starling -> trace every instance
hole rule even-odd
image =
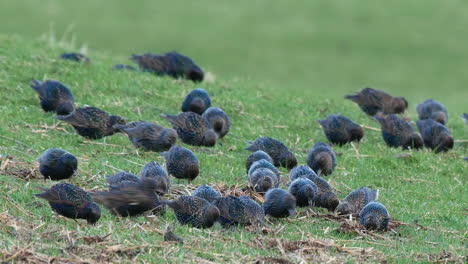
[[[306,165],[301,165],[294,167],[290,172],[290,181],[292,182],[297,179],[302,178],[306,178],[313,181],[317,176],[317,175],[311,168]]]
[[[111,116],[106,112],[95,107],[86,107],[82,108],[78,108],[73,112],[68,115],[64,116],[56,116],[57,119],[61,120],[70,124],[74,127],[78,134],[86,138],[93,139],[99,139],[114,134],[116,131],[116,129],[112,127],[117,124],[125,124],[125,120],[119,116]]]
[[[373,191],[365,187],[362,187],[353,191],[345,198],[343,202],[339,204],[335,211],[341,215],[354,214],[358,214],[364,206],[368,204],[369,202],[377,200],[378,196],[378,190]]]
[[[50,189],[44,188],[39,188],[45,192],[35,195],[48,201],[52,209],[57,213],[68,218],[75,219],[86,219],[89,224],[94,224],[99,220],[101,213],[99,206],[94,201],[92,197],[87,192],[76,186],[68,183],[60,183],[52,186]]]
[[[441,124],[431,119],[427,119],[425,120],[417,120],[417,126],[422,136],[425,146],[433,150],[438,153],[442,151],[447,151],[453,148],[454,145],[454,141],[448,128]]]
[[[322,142],[318,142],[310,149],[307,158],[307,163],[309,167],[313,170],[319,175],[324,175],[326,176],[331,174],[335,168],[337,164],[335,152],[331,148],[328,144]]]
[[[218,137],[215,131],[209,128],[207,121],[200,115],[192,112],[184,112],[177,115],[170,115],[162,114],[161,116],[170,122],[174,129],[176,130],[179,137],[183,142],[190,145],[199,146],[206,146],[211,147],[215,145]]]
[[[127,134],[130,140],[135,147],[140,148],[147,151],[152,151],[156,152],[167,151],[172,146],[176,143],[177,137],[177,133],[174,129],[170,128],[165,128],[159,125],[150,122],[138,121],[139,122],[134,122],[124,125],[115,125],[114,128],[119,130]]]
[[[385,142],[388,146],[396,148],[401,147],[406,150],[407,149],[419,149],[423,147],[423,140],[420,134],[416,133],[410,123],[400,118],[397,115],[391,114],[386,116],[379,116],[377,114],[374,118],[379,122],[381,126],[382,136]]]
[[[258,168],[250,174],[249,175],[249,185],[257,192],[262,194],[267,192],[270,189],[278,187],[279,183],[278,179],[274,172],[269,169],[265,168]]]
[[[286,168],[291,169],[297,165],[297,160],[294,154],[289,150],[287,146],[278,140],[268,137],[257,138],[254,142],[246,142],[251,145],[245,149],[253,152],[261,150],[267,153],[273,159],[275,167],[281,166]]]
[[[219,138],[222,138],[229,132],[230,128],[230,119],[226,113],[220,108],[216,107],[210,107],[203,113],[202,117],[206,119],[209,125],[209,128],[214,130],[217,134]]]
[[[75,53],[71,52],[73,53],[64,53],[59,57],[65,60],[69,60],[77,62],[89,63],[90,61],[91,60],[84,55],[80,53]]]
[[[253,220],[252,224],[258,226],[262,226],[264,223],[265,213],[263,207],[256,202],[251,198],[247,196],[244,195],[239,197],[239,198],[244,204],[251,213],[253,215],[255,215],[254,222]]]
[[[333,189],[329,184],[327,181],[320,177],[316,177],[313,181],[316,185],[318,189],[318,195],[315,204],[315,206],[325,208],[329,210],[327,211],[333,212],[336,208],[338,206],[339,202],[338,198]]]
[[[293,195],[286,191],[278,188],[275,188],[268,191],[265,195],[265,201],[263,204],[264,211],[266,215],[269,215],[276,218],[283,218],[295,215],[296,211],[296,199]]]
[[[201,115],[211,106],[211,100],[208,94],[204,89],[198,88],[193,90],[185,97],[185,98],[182,104],[181,109],[182,112],[193,112],[198,114]]]
[[[444,125],[447,123],[448,119],[448,114],[446,108],[440,103],[431,99],[429,99],[420,104],[417,106],[417,110],[419,117],[419,119],[423,120],[426,119],[432,119]]]
[[[380,112],[384,114],[397,114],[402,113],[408,108],[408,103],[406,99],[402,97],[394,97],[387,93],[382,91],[369,88],[365,88],[358,93],[354,95],[346,95],[345,98],[350,100],[358,104],[361,109],[368,115],[373,116]]]
[[[36,80],[32,80],[31,86],[37,93],[39,97],[42,109],[46,112],[54,112],[60,115],[67,115],[74,111],[74,98],[72,92],[64,85],[58,81],[50,80],[43,82]]]
[[[57,148],[51,148],[53,149],[48,149],[40,156],[38,160],[39,164],[39,170],[42,175],[47,179],[56,180],[61,180],[70,178],[75,172],[77,170],[78,162],[77,158],[64,150]]]
[[[147,178],[145,177],[152,178],[156,183],[156,191],[158,195],[162,196],[165,194],[169,193],[170,185],[170,179],[165,169],[162,168],[157,162],[153,161],[151,161],[144,166],[141,171],[140,174],[141,179]]]
[[[318,189],[315,183],[313,183],[310,179],[304,178],[298,178],[291,183],[288,190],[296,199],[296,205],[300,207],[314,206],[316,200],[318,195]]]
[[[128,70],[134,71],[138,70],[134,67],[130,65],[121,64],[118,64],[114,65],[113,69],[120,70]]]
[[[273,161],[271,157],[265,152],[261,150],[257,150],[259,151],[252,152],[248,157],[246,161],[246,166],[247,172],[248,172],[250,168],[255,161],[258,161],[264,159],[270,163],[273,164]]]
[[[355,141],[359,142],[362,138],[364,134],[364,131],[361,126],[355,123],[348,118],[341,115],[330,115],[324,120],[319,120],[319,122],[323,128],[325,134],[327,138],[330,142],[334,144],[341,145]]]
[[[381,203],[375,202],[370,202],[365,206],[363,207],[359,214],[359,218],[360,222],[366,229],[371,230],[387,230],[390,219],[389,213],[385,207]]]
[[[211,203],[214,203],[216,199],[220,198],[221,196],[221,194],[209,185],[203,184],[204,185],[200,185],[192,194],[192,196],[194,196],[202,198],[206,200]]]
[[[134,174],[123,171],[119,171],[121,172],[118,172],[113,175],[106,176],[106,180],[108,183],[110,187],[119,185],[123,182],[125,181],[132,182],[138,182],[140,179],[135,175]]]
[[[276,176],[278,183],[281,181],[280,174],[279,170],[271,163],[268,160],[262,159],[252,163],[248,172],[248,175],[250,175],[254,173],[257,169],[261,168],[265,168],[271,170]]]
[[[213,204],[218,208],[220,212],[220,216],[218,220],[221,224],[224,227],[232,225],[253,225],[251,224],[259,225],[261,220],[255,211],[251,210],[241,199],[233,196],[229,196],[225,197],[219,198]]]
[[[177,219],[180,224],[189,224],[197,228],[208,228],[212,226],[217,221],[220,216],[220,212],[218,208],[206,200],[202,198],[193,196],[179,196],[176,200],[172,201],[164,201],[168,206],[174,210]]]
[[[162,213],[165,209],[165,205],[160,201],[156,191],[158,187],[156,181],[151,177],[140,179],[138,182],[124,181],[110,189],[109,191],[92,193],[91,194],[96,201],[104,206],[113,214],[124,217],[140,215],[148,211],[152,211],[154,213]]]
[[[181,78],[191,80],[195,82],[203,81],[204,73],[201,68],[194,63],[189,57],[183,55],[176,52],[170,52],[163,55],[154,54],[148,53],[141,55],[132,55],[131,59],[138,64],[141,69],[147,71],[152,72],[158,75],[167,75],[177,79],[177,78]]]
[[[199,172],[199,162],[197,158],[194,153],[190,150],[181,146],[174,145],[168,152],[162,153],[166,160],[166,168],[168,173],[176,178],[181,179],[186,179],[190,182],[194,180],[198,176]]]
[[[183,244],[184,242],[182,238],[178,236],[168,227],[167,228],[164,234],[164,241],[170,241],[179,243]]]

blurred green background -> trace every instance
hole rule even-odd
[[[53,30],[59,40],[65,33],[65,38],[76,37],[78,48],[84,44],[89,47],[89,56],[98,51],[122,57],[124,62],[131,53],[153,52],[158,53],[175,50],[190,56],[205,69],[212,72],[219,78],[249,78],[254,81],[285,90],[339,99],[345,93],[356,91],[367,85],[408,96],[413,111],[416,104],[427,98],[432,97],[450,105],[449,109],[461,114],[468,92],[468,75],[464,73],[468,67],[468,2],[459,0],[442,1],[438,0],[348,1],[329,0],[299,1],[260,0],[256,1],[217,1],[211,0],[189,1],[159,1],[145,0],[139,1],[107,0],[103,1],[87,0],[76,1],[52,0],[2,0],[0,4],[0,33],[17,34],[30,38],[36,38]]]

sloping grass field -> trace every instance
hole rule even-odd
[[[200,1],[192,4],[157,4],[147,0],[135,7],[131,2],[108,3],[107,13],[100,13],[101,6],[92,0],[73,3],[24,1],[20,2],[6,1],[0,4],[1,28],[0,49],[0,257],[2,261],[41,263],[62,262],[232,263],[369,262],[410,263],[417,262],[465,262],[467,254],[467,184],[468,128],[460,116],[468,111],[467,98],[468,39],[462,31],[468,23],[466,3],[459,1],[392,2],[383,4],[372,1],[303,1],[293,4],[261,1],[254,3],[241,1],[236,5],[225,2]],[[307,152],[315,142],[326,140],[317,120],[336,113],[343,114],[366,127],[364,139],[359,144],[333,148],[339,154],[337,170],[327,178],[342,199],[352,190],[366,185],[380,189],[379,201],[386,205],[394,223],[387,233],[363,232],[352,222],[337,218],[320,209],[300,209],[295,217],[281,220],[271,219],[260,233],[244,227],[224,229],[219,225],[203,230],[177,225],[173,212],[169,210],[164,216],[144,216],[132,218],[119,218],[102,209],[102,217],[95,226],[56,216],[45,202],[33,197],[37,186],[47,187],[55,183],[40,178],[35,160],[46,148],[61,147],[79,158],[79,173],[69,181],[87,190],[106,188],[105,176],[123,170],[137,174],[143,165],[152,160],[162,164],[165,160],[157,153],[136,151],[124,134],[118,134],[96,141],[84,140],[72,128],[42,111],[35,93],[29,86],[32,79],[61,81],[73,91],[78,106],[92,105],[130,120],[145,120],[169,126],[160,113],[176,114],[185,95],[193,88],[202,87],[209,92],[214,106],[222,107],[231,118],[233,127],[227,137],[213,148],[186,146],[195,152],[201,162],[201,173],[191,184],[175,181],[169,198],[188,193],[200,184],[211,184],[226,192],[239,194],[246,186],[245,160],[248,155],[245,142],[265,135],[282,140],[297,156],[300,164],[305,164]],[[406,97],[411,104],[405,116],[416,120],[415,106],[429,97],[442,102],[449,111],[449,127],[456,141],[454,149],[446,153],[436,154],[426,149],[412,152],[388,148],[383,141],[376,122],[369,118],[353,103],[342,98],[344,94],[357,91],[367,85]],[[129,63],[128,56],[133,53],[170,51],[174,49],[188,55],[214,76],[213,80],[201,83],[157,77],[149,73],[112,70],[115,63]],[[62,52],[78,50],[85,41],[92,64],[84,65],[57,59]],[[186,241],[183,245],[163,241],[163,233],[168,225]],[[71,43],[70,34],[59,40],[70,23],[76,23],[74,31],[82,42]],[[48,31],[48,19],[55,22],[55,38]],[[289,172],[282,170],[285,189]],[[18,12],[31,20],[19,19]],[[78,18],[80,13],[90,19]]]

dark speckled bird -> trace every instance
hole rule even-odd
[[[425,120],[418,120],[417,125],[422,136],[425,146],[433,150],[437,153],[444,151],[444,152],[452,149],[454,145],[454,141],[448,128],[441,124],[431,119],[427,119]]]
[[[339,204],[339,200],[336,194],[333,189],[327,181],[320,177],[316,177],[313,181],[317,186],[318,190],[318,196],[316,200],[315,206],[325,208],[329,210],[327,211],[333,212]]]
[[[160,166],[157,162],[153,161],[151,161],[144,166],[141,171],[140,174],[141,179],[143,179],[147,177],[152,178],[156,183],[156,192],[161,196],[168,193],[171,185],[169,176],[165,169]]]
[[[281,166],[286,168],[291,169],[297,165],[297,160],[295,156],[288,148],[285,144],[278,140],[268,137],[261,137],[252,142],[246,141],[251,145],[245,149],[253,152],[261,150],[267,153],[273,159],[275,167]]]
[[[96,201],[104,206],[113,214],[125,217],[140,215],[146,212],[151,211],[156,214],[159,213],[163,213],[165,209],[165,205],[160,201],[156,191],[158,187],[156,182],[153,178],[147,177],[149,178],[144,178],[136,182],[124,181],[115,186],[111,187],[109,191],[92,193],[91,194]]]
[[[310,149],[307,158],[307,162],[308,166],[312,169],[319,175],[330,175],[335,168],[337,164],[335,152],[331,148],[328,144],[322,142],[318,142]]]
[[[192,196],[194,196],[202,198],[206,200],[211,203],[214,203],[216,199],[221,197],[221,194],[209,185],[203,184],[204,185],[200,185],[192,194]]]
[[[68,183],[60,183],[52,186],[50,189],[44,188],[39,188],[45,192],[35,195],[48,201],[52,209],[57,213],[68,218],[75,219],[86,219],[89,224],[94,224],[99,220],[101,213],[99,206],[94,201],[92,197],[87,192],[76,186]]]
[[[111,188],[113,186],[117,186],[121,183],[125,181],[133,182],[137,182],[141,179],[135,175],[131,173],[123,171],[120,171],[112,175],[106,176],[106,180]]]
[[[292,182],[297,179],[302,178],[306,178],[313,181],[317,176],[317,175],[309,166],[305,165],[301,165],[294,167],[290,172],[290,181]]]
[[[239,197],[239,198],[244,204],[251,213],[251,214],[255,216],[254,221],[251,223],[256,226],[263,226],[264,222],[265,214],[263,207],[256,202],[251,198],[247,196],[244,195]]]
[[[48,80],[44,82],[41,82],[37,80],[33,80],[31,86],[37,93],[39,97],[41,106],[45,112],[54,112],[60,115],[67,115],[74,111],[74,98],[72,92],[66,86],[59,82],[54,80]]]
[[[369,230],[387,230],[390,221],[390,217],[388,212],[386,208],[381,203],[375,202],[370,202],[359,212],[359,220],[362,226]]]
[[[57,119],[61,120],[70,124],[74,127],[78,134],[86,138],[93,139],[99,139],[113,134],[117,131],[113,126],[117,124],[125,124],[125,121],[122,117],[110,115],[106,112],[102,110],[95,107],[86,107],[82,108],[79,108],[70,114],[65,116],[56,116]]]
[[[420,134],[416,133],[410,123],[400,118],[397,115],[392,114],[385,116],[380,116],[376,115],[374,118],[379,122],[381,126],[382,136],[385,142],[388,146],[396,148],[401,147],[404,149],[419,149],[423,147],[423,140]]]
[[[351,192],[337,207],[335,211],[340,215],[353,214],[358,214],[364,206],[368,204],[369,202],[377,200],[378,196],[378,190],[371,190],[366,187],[362,187],[358,189]]]
[[[130,65],[121,64],[117,64],[112,67],[116,70],[128,70],[135,71],[138,70],[134,67]]]
[[[269,215],[276,218],[283,218],[295,215],[296,211],[296,199],[293,195],[286,191],[278,188],[275,188],[268,191],[265,195],[265,201],[263,204],[264,211],[266,215]]]
[[[204,112],[202,116],[208,122],[209,126],[209,128],[214,130],[217,134],[219,138],[223,138],[229,132],[231,124],[230,123],[230,119],[226,113],[220,108],[216,107],[210,107]]]
[[[77,62],[89,63],[90,61],[90,59],[84,55],[80,53],[76,53],[72,52],[73,53],[64,53],[59,57],[65,60],[69,60]]]
[[[70,178],[74,174],[77,169],[78,165],[78,161],[76,157],[69,153],[64,150],[57,148],[51,148],[53,149],[48,149],[38,158],[39,166],[39,170],[42,175],[47,179],[56,180],[61,180]]]
[[[331,115],[327,117],[327,119],[318,121],[321,125],[327,138],[330,142],[334,144],[341,145],[355,141],[359,142],[364,135],[364,131],[360,125],[355,123],[348,118],[341,115]]]
[[[420,104],[417,106],[417,110],[419,117],[419,119],[423,120],[426,119],[432,119],[444,125],[447,123],[448,119],[448,114],[446,108],[440,103],[431,99],[429,99]]]
[[[181,179],[186,179],[190,182],[194,180],[198,176],[199,172],[199,162],[197,158],[194,153],[190,150],[181,146],[174,145],[168,152],[162,153],[166,160],[166,168],[168,173],[176,178]]]
[[[318,196],[318,189],[315,183],[310,180],[306,178],[298,178],[291,183],[288,190],[296,199],[296,205],[300,207],[310,206],[313,207]]]
[[[185,98],[182,103],[181,110],[183,112],[193,112],[201,115],[202,114],[211,106],[211,100],[208,94],[204,89],[198,88],[193,90],[192,90]]]
[[[387,93],[383,91],[378,90],[371,88],[365,88],[358,93],[354,95],[346,95],[345,98],[350,100],[358,104],[361,109],[368,115],[373,116],[380,112],[384,114],[397,114],[402,113],[408,108],[408,103],[406,99],[402,97],[394,97]]]
[[[252,163],[248,172],[248,175],[250,175],[254,173],[255,171],[256,170],[260,168],[265,168],[270,170],[275,173],[278,182],[282,181],[281,180],[280,173],[278,169],[271,163],[267,160],[266,159],[262,159]]]
[[[260,220],[254,211],[250,210],[243,201],[239,198],[232,196],[225,197],[219,198],[213,204],[218,208],[220,212],[220,216],[218,220],[223,227],[234,225],[250,225],[255,224],[259,225]]]
[[[197,82],[203,81],[204,73],[201,68],[194,63],[192,59],[176,52],[170,52],[163,55],[154,54],[148,53],[141,55],[132,55],[131,59],[138,64],[141,69],[147,71],[152,72],[158,75],[166,75],[170,76],[174,78],[182,78],[190,80]]]
[[[176,130],[179,137],[183,142],[190,145],[199,146],[206,146],[211,147],[215,145],[218,137],[215,131],[209,128],[207,121],[200,115],[193,112],[184,112],[177,115],[173,115],[161,114],[162,117],[169,121],[175,130]]]
[[[138,121],[139,122],[134,122],[124,125],[115,125],[114,128],[119,130],[128,135],[129,139],[135,147],[140,148],[147,151],[152,151],[157,152],[166,151],[176,143],[177,137],[177,133],[174,129],[170,128],[165,128],[159,125],[150,122]]]
[[[179,196],[176,200],[172,201],[164,201],[168,206],[174,210],[177,219],[180,224],[189,224],[197,228],[208,228],[212,226],[218,219],[220,215],[220,212],[218,208],[206,200],[202,198],[193,196]]]
[[[246,168],[247,172],[248,172],[250,168],[255,161],[258,161],[263,159],[267,161],[272,164],[273,164],[273,161],[271,157],[265,152],[261,150],[257,150],[259,151],[252,152],[248,157],[246,161]]]
[[[262,194],[273,188],[278,187],[279,183],[278,179],[274,172],[272,170],[265,168],[258,168],[250,174],[248,175],[249,177],[249,183],[250,187],[254,189],[257,192]]]

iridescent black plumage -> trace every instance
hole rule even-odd
[[[278,169],[271,163],[268,160],[264,159],[260,159],[260,160],[253,162],[248,171],[248,175],[250,175],[254,173],[255,171],[256,170],[260,168],[265,168],[270,170],[275,173],[277,180],[278,184],[281,180],[280,173]]]
[[[251,215],[255,215],[254,216],[252,224],[258,226],[262,226],[264,223],[265,213],[263,207],[256,202],[254,200],[247,196],[243,195],[238,198],[243,202],[246,207],[251,213]]]
[[[373,191],[365,187],[362,187],[353,191],[339,204],[335,210],[338,214],[342,215],[349,214],[356,214],[360,212],[362,208],[370,202],[377,200],[378,196],[378,190]]]
[[[447,151],[453,148],[454,144],[454,141],[448,128],[441,124],[431,119],[426,119],[424,120],[418,120],[417,125],[422,136],[425,146],[433,150],[437,153],[443,151]]]
[[[153,151],[158,152],[165,151],[169,149],[176,143],[177,137],[177,133],[174,129],[170,128],[165,128],[159,125],[150,122],[138,121],[139,122],[134,122],[124,125],[115,125],[114,128],[119,130],[128,135],[129,139],[135,147],[140,148],[147,151]]]
[[[67,115],[74,111],[74,98],[72,92],[64,85],[57,81],[52,80],[48,80],[44,82],[41,82],[37,80],[33,80],[31,86],[37,93],[39,97],[42,109],[46,112],[55,112],[59,115]]]
[[[367,114],[373,116],[380,112],[384,114],[397,114],[402,113],[408,108],[408,103],[406,99],[402,97],[394,97],[387,93],[382,91],[371,88],[365,88],[358,93],[354,95],[346,95],[345,98],[350,100],[358,104],[361,109]]]
[[[210,107],[203,113],[202,117],[206,119],[209,125],[209,128],[212,129],[218,134],[219,138],[222,138],[229,132],[230,128],[230,119],[226,113],[220,108],[216,107]]]
[[[90,61],[91,60],[84,55],[80,53],[76,53],[72,52],[73,53],[64,53],[59,57],[66,60],[76,61],[74,62],[80,62],[89,63]]]
[[[361,126],[355,123],[348,118],[341,115],[330,115],[324,120],[319,120],[319,122],[323,128],[325,134],[327,138],[331,143],[341,145],[355,141],[359,142],[362,138],[364,134],[364,131]]]
[[[317,176],[317,175],[309,166],[305,165],[301,165],[294,167],[290,172],[290,180],[291,182],[299,178],[306,178],[313,181]]]
[[[151,161],[144,166],[141,171],[140,174],[141,179],[143,179],[147,177],[152,178],[156,183],[156,192],[161,196],[168,193],[170,188],[170,179],[165,169],[160,166],[157,162],[153,161]]]
[[[294,196],[288,192],[279,188],[275,188],[268,191],[265,195],[265,201],[263,204],[264,211],[266,215],[270,215],[270,216],[278,218],[282,218],[295,215],[296,211],[296,200]]]
[[[423,147],[423,141],[422,136],[415,132],[411,124],[404,120],[393,114],[385,116],[375,116],[375,119],[379,122],[381,126],[382,136],[384,140],[388,146],[396,148],[401,147],[404,149],[419,149]]]
[[[335,152],[331,148],[328,144],[322,142],[318,142],[310,149],[307,158],[307,162],[308,166],[312,169],[319,175],[330,175],[335,168],[337,164]]]
[[[313,206],[318,196],[318,189],[315,183],[310,180],[306,178],[298,178],[291,183],[288,190],[296,199],[296,205],[300,207]]]
[[[388,212],[386,208],[381,203],[375,202],[370,202],[364,207],[363,207],[359,214],[359,220],[361,224],[367,229],[372,230],[387,230],[390,221],[390,217]]]
[[[431,99],[429,99],[420,104],[417,106],[417,110],[419,117],[419,119],[423,120],[424,119],[432,119],[444,125],[447,123],[448,119],[448,114],[446,108],[440,103]]]
[[[139,215],[151,210],[154,214],[164,212],[165,208],[164,204],[160,202],[158,195],[156,194],[157,186],[156,181],[152,178],[148,177],[140,180],[138,182],[124,181],[117,185],[112,187],[109,191],[92,193],[91,194],[96,201],[97,202],[103,205],[113,214],[125,217]]]
[[[318,196],[316,200],[315,206],[325,208],[329,211],[331,212],[335,210],[339,203],[338,197],[337,196],[333,189],[329,184],[329,183],[320,177],[316,177],[313,181],[317,186],[318,190]]]
[[[281,166],[286,168],[291,169],[297,165],[297,160],[294,154],[289,150],[287,146],[280,141],[269,137],[264,137],[256,139],[254,142],[246,142],[251,145],[245,149],[254,152],[260,150],[264,151],[264,152],[268,153],[273,160],[276,167]]]
[[[166,160],[166,168],[168,173],[176,178],[181,179],[186,179],[190,182],[194,180],[198,176],[199,172],[199,162],[197,158],[194,153],[190,150],[181,146],[177,146],[175,145],[167,152],[162,153]]]
[[[183,55],[176,52],[170,52],[163,55],[154,54],[148,53],[141,55],[132,55],[131,59],[138,64],[141,69],[147,71],[152,72],[158,75],[166,75],[170,76],[174,78],[182,78],[190,80],[197,82],[202,81],[204,77],[204,73],[201,68],[196,65],[189,57]]]
[[[99,219],[101,214],[99,206],[95,204],[93,199],[87,192],[76,186],[68,183],[60,183],[52,186],[50,189],[44,188],[39,188],[45,192],[35,195],[48,201],[52,209],[57,213],[68,218],[75,219],[86,219],[89,224],[95,224]]]
[[[273,188],[278,187],[279,183],[278,179],[274,172],[272,170],[265,168],[258,168],[248,175],[249,177],[249,184],[251,188],[253,188],[256,192],[260,193],[264,193]]]
[[[208,94],[204,89],[198,88],[193,90],[188,94],[187,95],[182,103],[181,110],[183,112],[194,112],[201,115],[202,114],[211,106],[211,100]]]
[[[121,172],[118,172],[113,175],[106,176],[106,180],[111,188],[113,187],[111,186],[119,186],[121,183],[126,181],[131,182],[138,182],[140,179],[135,175],[134,174],[123,171],[119,171]]]
[[[206,200],[211,203],[213,203],[216,199],[221,197],[221,194],[209,185],[203,184],[204,185],[200,185],[192,194],[192,196],[194,196],[202,198]]]
[[[238,198],[233,196],[229,196],[225,197],[219,198],[213,204],[218,208],[220,212],[220,216],[218,220],[221,224],[224,227],[232,225],[249,225],[255,220],[255,216],[251,215],[251,211],[249,211],[242,201]]]
[[[161,114],[162,117],[169,121],[175,130],[176,130],[179,137],[184,143],[191,145],[198,146],[202,146],[200,145],[211,147],[215,145],[218,137],[215,131],[209,128],[207,121],[200,115],[193,112],[184,112],[177,115],[173,115]]]
[[[220,215],[220,212],[218,208],[206,200],[202,198],[193,196],[179,196],[176,200],[172,201],[164,201],[169,207],[173,209],[177,219],[180,224],[189,224],[197,228],[208,228],[212,226],[218,219]]]
[[[257,150],[259,151],[252,152],[248,157],[246,161],[246,166],[247,172],[248,172],[250,168],[255,161],[258,161],[264,159],[270,163],[273,164],[273,161],[271,157],[265,152],[261,150]]]
[[[53,180],[61,180],[70,178],[75,172],[77,170],[78,162],[77,158],[64,150],[57,148],[47,149],[38,159],[39,165],[39,170],[42,175],[46,178]]]
[[[106,112],[102,110],[95,107],[86,107],[82,108],[79,108],[70,114],[65,116],[56,116],[57,119],[61,120],[70,124],[74,127],[78,134],[86,138],[93,139],[97,139],[114,134],[117,130],[112,126],[119,124],[125,124],[125,120],[119,116],[111,116]]]

